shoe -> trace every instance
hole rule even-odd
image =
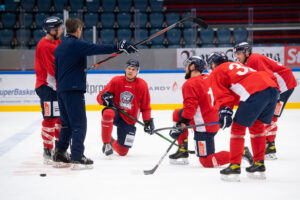
[[[57,168],[61,168],[70,167],[71,163],[70,165],[70,156],[67,152],[63,152],[57,149],[56,148],[53,156],[53,158],[54,164],[53,162],[53,167]]]
[[[54,153],[52,149],[44,148],[43,156],[44,160],[43,163],[46,165],[52,165],[53,163],[53,155]]]
[[[251,165],[253,164],[253,157],[248,147],[244,147],[244,150],[242,158],[248,162],[250,166]]]
[[[186,140],[184,140],[183,144],[179,146],[177,152],[176,152],[173,154],[169,155],[170,163],[170,164],[179,165],[185,165],[189,164],[188,157],[189,157],[188,148],[188,141]]]
[[[266,141],[268,142],[266,144],[265,159],[268,160],[275,160],[277,159],[276,152],[275,141],[271,142]]]
[[[221,170],[220,172],[221,176],[221,180],[233,182],[239,182],[240,180],[239,176],[241,173],[240,164],[231,164],[226,168]]]
[[[87,158],[83,155],[81,159],[82,160],[77,161],[79,160],[72,160],[71,163],[72,164],[71,169],[74,170],[90,169],[93,169],[93,160],[92,160],[88,158]]]
[[[104,143],[102,148],[102,152],[107,156],[111,156],[113,154],[113,150],[112,145],[111,143]]]
[[[264,164],[264,160],[260,160],[262,161],[257,161],[252,164],[251,166],[246,168],[247,175],[251,178],[258,179],[266,179],[265,173],[266,169]]]

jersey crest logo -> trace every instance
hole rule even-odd
[[[133,99],[134,96],[133,95],[131,92],[126,91],[122,93],[121,93],[120,97],[121,96],[120,100],[121,98],[120,106],[124,108],[131,109],[132,105],[131,103]]]

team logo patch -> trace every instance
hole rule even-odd
[[[51,116],[51,102],[44,102],[44,116]]]
[[[274,114],[279,116],[281,112],[283,104],[285,103],[281,101],[279,101],[276,106],[275,113]]]
[[[198,141],[197,146],[198,146],[197,149],[198,147],[198,152],[200,156],[206,156],[207,155],[206,146],[206,141]]]
[[[124,108],[131,109],[132,105],[131,103],[133,99],[134,96],[133,95],[131,92],[126,91],[122,93],[121,92],[120,98],[121,96],[120,100],[121,98],[120,106]]]

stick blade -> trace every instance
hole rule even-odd
[[[143,173],[144,171],[144,175],[150,175],[154,174],[154,173],[158,167],[158,165],[156,165],[153,169],[149,170],[144,170]]]
[[[203,19],[195,17],[189,17],[185,20],[188,21],[190,21],[197,24],[203,28],[207,29],[208,27],[208,25]]]

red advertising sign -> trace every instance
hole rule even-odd
[[[298,47],[285,47],[285,65],[288,66],[294,67],[296,66],[300,66],[300,46],[296,46]]]

